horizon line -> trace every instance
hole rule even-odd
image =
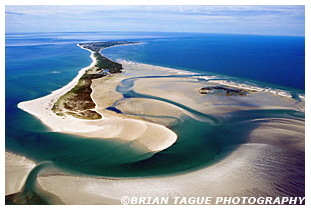
[[[140,31],[128,30],[124,31],[120,30],[106,30],[104,31],[44,31],[38,32],[40,31],[26,32],[6,32],[5,30],[5,35],[10,34],[18,34],[25,33],[23,34],[32,33],[91,33],[110,32],[128,32],[147,33],[179,33],[198,34],[211,34],[230,35],[242,35],[261,36],[275,36],[294,37],[304,37],[305,39],[305,34],[303,35],[297,35],[277,34],[265,34],[239,33],[234,33],[214,32],[193,32],[173,31],[172,32],[166,31]]]

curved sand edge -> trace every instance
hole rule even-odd
[[[27,157],[22,156],[9,152],[5,151],[5,194],[6,196],[12,194],[20,192],[24,185],[28,176],[31,171],[36,165],[36,163],[31,160],[26,158]]]
[[[96,60],[92,52],[90,57],[91,57],[93,61],[90,66],[81,69],[76,77],[72,81],[62,88],[57,90],[46,96],[29,101],[21,102],[18,105],[19,108],[33,115],[39,119],[53,131],[93,138],[107,138],[111,139],[114,138],[126,141],[137,141],[143,145],[148,151],[157,152],[167,148],[176,142],[177,136],[174,132],[164,126],[135,119],[127,119],[114,116],[106,116],[99,120],[88,120],[78,119],[71,116],[62,117],[58,116],[51,110],[54,104],[58,99],[61,96],[73,88],[77,83],[86,70],[96,65]]]
[[[216,197],[234,196],[243,197],[248,197],[262,195],[263,197],[276,195],[288,197],[290,193],[287,194],[282,191],[283,187],[293,188],[298,182],[294,180],[283,185],[281,180],[293,174],[293,173],[283,168],[291,163],[285,162],[275,165],[271,163],[280,155],[284,155],[288,152],[277,147],[265,144],[252,143],[242,145],[229,156],[213,165],[193,172],[170,176],[161,177],[129,178],[118,179],[106,178],[95,178],[79,176],[74,176],[66,174],[49,174],[38,177],[38,186],[42,189],[47,191],[60,199],[63,203],[72,205],[91,204],[121,204],[120,200],[123,196],[134,197],[169,197],[171,205],[174,197],[212,197],[212,204]],[[271,171],[276,171],[278,176],[270,176]],[[71,193],[68,194],[67,188],[71,189]]]

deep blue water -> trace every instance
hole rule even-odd
[[[141,45],[125,46],[110,48],[104,50],[105,55],[114,59],[119,58],[138,62],[158,65],[190,70],[198,72],[208,72],[243,78],[281,86],[303,90],[305,89],[305,42],[304,37],[261,36],[241,35],[223,35],[219,34],[207,35],[200,34],[194,36],[190,34],[188,36],[175,38],[167,38],[148,40]]]
[[[171,128],[180,135],[179,141],[170,148],[157,154],[150,159],[135,164],[136,153],[129,149],[129,145],[95,139],[91,139],[50,132],[39,120],[17,108],[19,102],[33,99],[46,95],[63,86],[73,79],[79,70],[91,63],[90,53],[76,46],[77,43],[93,41],[124,40],[134,40],[144,42],[140,45],[122,46],[110,48],[103,51],[106,56],[113,59],[122,59],[163,66],[174,67],[199,72],[221,74],[259,81],[273,85],[280,85],[288,89],[298,89],[304,93],[305,67],[304,38],[298,37],[255,36],[239,35],[216,35],[169,33],[157,33],[111,32],[107,33],[50,33],[6,34],[5,62],[6,66],[5,75],[6,149],[23,154],[38,161],[51,160],[59,166],[82,172],[115,176],[120,174],[135,175],[158,174],[157,170],[171,172],[193,167],[208,160],[224,150],[223,145],[227,145],[226,140],[228,136],[236,136],[237,141],[229,144],[235,145],[243,142],[247,136],[246,127],[251,131],[252,123],[238,130],[233,124],[230,133],[226,124],[226,128],[220,126],[216,128],[210,126],[202,131],[200,122],[188,119],[184,123]],[[197,144],[190,144],[188,140],[193,137],[194,130],[199,140]],[[261,112],[260,116],[271,116],[270,112]],[[160,161],[172,161],[164,167]],[[273,113],[279,116],[285,114],[282,113]],[[134,164],[125,165],[133,160]],[[293,114],[288,111],[287,116]],[[227,132],[220,132],[223,128]],[[117,160],[116,164],[110,160]],[[250,118],[252,113],[247,113]],[[152,165],[152,169],[147,167]]]

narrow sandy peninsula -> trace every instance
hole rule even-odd
[[[95,110],[105,109],[109,106],[106,100],[115,100],[119,98],[109,98],[99,102],[91,98],[92,89],[91,88],[91,80],[103,78],[109,82],[104,86],[111,89],[118,84],[125,77],[117,73],[121,73],[122,65],[111,61],[99,53],[102,49],[116,45],[131,44],[137,44],[129,42],[104,42],[93,44],[81,44],[80,47],[91,51],[91,57],[93,61],[91,65],[79,71],[79,74],[68,84],[62,88],[53,92],[49,95],[35,100],[19,103],[18,107],[27,112],[34,115],[38,118],[53,131],[95,138],[112,139],[116,139],[126,141],[135,141],[139,143],[141,147],[135,148],[154,152],[158,152],[172,145],[177,140],[177,136],[174,132],[163,126],[145,121],[116,116],[109,114],[102,115]]]

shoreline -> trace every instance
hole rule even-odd
[[[292,98],[292,95],[291,95],[289,90],[285,90],[286,87],[273,88],[268,86],[268,84],[261,84],[260,81],[251,81],[252,84],[248,84],[244,83],[243,82],[238,80],[238,82],[232,81],[230,79],[226,79],[216,76],[198,76],[198,78],[203,79],[212,83],[223,85],[229,87],[240,89],[251,90],[249,91],[265,92],[269,92],[273,94],[278,95],[283,97]],[[305,96],[306,95],[302,93],[298,93],[298,97],[299,97],[304,100]]]
[[[48,95],[35,99],[18,103],[17,107],[22,110],[27,112],[35,116],[39,119],[46,125],[42,120],[44,113],[42,113],[42,109],[40,113],[38,113],[33,110],[28,106],[27,106],[31,101],[31,103],[35,103],[36,102],[41,103],[41,105],[48,105],[46,106],[50,111],[49,115],[56,115],[51,109],[53,105],[59,98],[60,97],[65,94],[69,91],[77,84],[79,80],[89,68],[91,68],[95,66],[97,62],[96,63],[96,59],[94,56],[94,52],[93,52],[78,45],[76,45],[83,49],[87,50],[91,52],[90,56],[92,60],[92,62],[89,66],[85,67],[78,71],[78,74],[67,84],[61,88],[53,91]],[[47,126],[53,131],[56,131],[52,128],[54,127]],[[48,102],[52,102],[52,104],[48,103],[49,104],[45,104]]]
[[[110,115],[104,115],[101,119],[93,120],[79,119],[69,115],[63,116],[57,116],[52,110],[53,105],[58,99],[60,97],[72,89],[87,70],[95,66],[97,63],[93,50],[85,49],[91,52],[92,63],[88,66],[80,70],[75,78],[65,86],[57,90],[46,96],[32,100],[18,103],[18,108],[33,115],[54,132],[61,132],[91,138],[112,139],[118,139],[126,142],[137,141],[141,144],[142,148],[136,148],[145,150],[145,152],[159,152],[169,147],[176,142],[178,137],[177,134],[164,126],[157,124],[141,120],[121,117]],[[94,101],[96,108],[98,107],[96,101]],[[78,45],[79,47],[84,48]]]

